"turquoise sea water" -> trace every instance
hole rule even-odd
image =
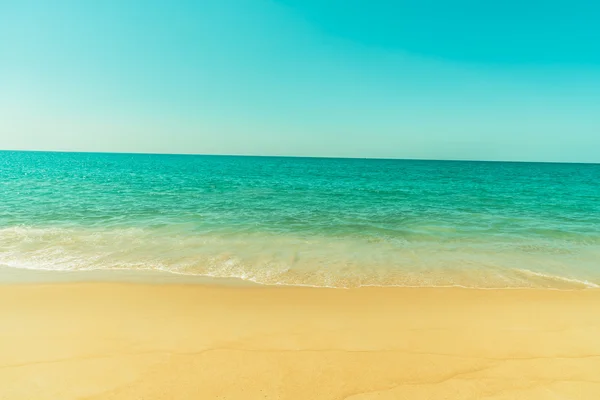
[[[550,288],[577,288],[600,287],[600,165],[254,157],[13,152],[0,152],[0,265],[16,268],[61,270],[120,269],[151,269],[183,274],[241,278],[259,283],[340,287],[377,286],[460,286],[485,288],[545,287]]]

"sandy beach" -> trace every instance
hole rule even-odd
[[[423,288],[361,288],[356,290],[190,284],[160,284],[105,282],[84,283],[9,283],[0,287],[0,399],[416,399],[596,399],[600,397],[600,291],[427,289]]]

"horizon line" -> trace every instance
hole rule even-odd
[[[557,161],[537,161],[515,160],[489,160],[467,159],[439,159],[431,158],[367,157],[319,156],[287,155],[268,155],[246,154],[227,154],[223,153],[219,154],[203,153],[159,153],[155,152],[105,151],[62,150],[12,149],[0,149],[0,152],[19,152],[42,153],[92,154],[139,155],[188,156],[238,157],[253,157],[276,158],[332,159],[349,160],[371,160],[394,161],[433,161],[456,162],[508,163],[551,164],[572,164],[595,165],[600,165],[600,162],[595,162]]]

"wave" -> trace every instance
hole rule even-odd
[[[521,251],[522,244],[474,243],[425,243],[405,241],[374,241],[359,237],[349,238],[271,234],[263,232],[245,233],[226,231],[199,232],[184,226],[105,228],[57,227],[21,227],[0,228],[0,264],[12,268],[57,271],[121,270],[142,271],[158,271],[181,275],[240,279],[258,284],[345,288],[372,286],[417,287],[462,287],[487,289],[520,288],[575,289],[600,288],[600,277],[591,273],[597,264],[598,248],[592,247],[565,252],[548,251],[531,253]]]

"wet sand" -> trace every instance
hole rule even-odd
[[[162,284],[105,282],[83,283],[73,282],[31,283],[9,283],[0,286],[0,399],[353,399],[600,399],[600,290],[574,291],[365,288],[354,290],[166,283]]]

